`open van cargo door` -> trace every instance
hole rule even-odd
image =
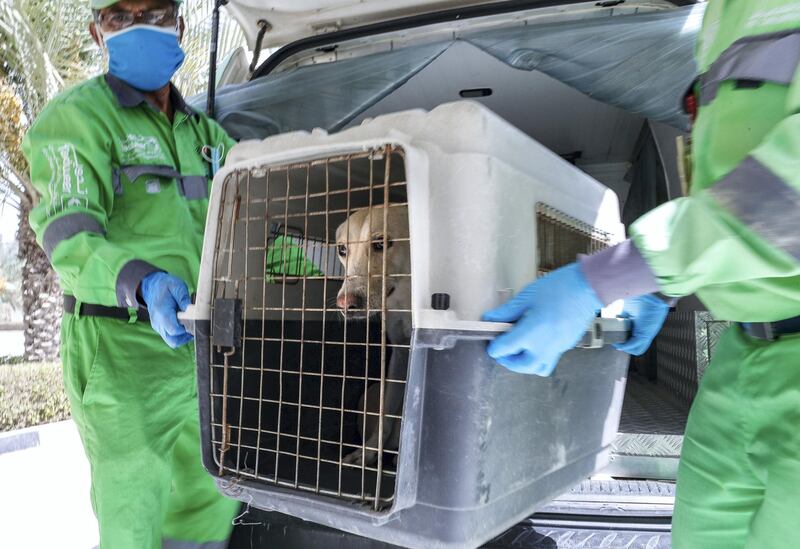
[[[612,7],[616,5],[640,4],[648,8],[664,8],[694,3],[694,0],[636,0],[625,2],[585,2],[565,0],[490,1],[484,0],[229,0],[225,8],[239,23],[246,37],[249,48],[254,50],[262,20],[269,25],[261,43],[261,48],[276,48],[302,39],[373,24],[440,12],[453,11],[453,22],[462,19],[455,11],[485,5],[485,14],[511,12],[550,7],[560,11],[568,10],[594,11],[606,4]]]

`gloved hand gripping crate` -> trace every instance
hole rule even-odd
[[[407,547],[477,547],[603,466],[618,428],[628,357],[603,343],[603,338],[625,339],[622,323],[612,318],[598,319],[583,347],[565,353],[555,374],[548,378],[515,374],[494,363],[484,352],[488,339],[508,326],[479,321],[482,312],[501,303],[539,274],[623,239],[616,195],[477,103],[459,101],[427,112],[412,111],[383,116],[336,134],[296,132],[235,146],[213,184],[196,305],[190,311],[195,330],[204,464],[225,494],[252,504]]]

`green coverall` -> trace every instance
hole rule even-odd
[[[102,549],[193,548],[225,548],[238,503],[221,497],[201,464],[193,344],[171,350],[147,322],[135,321],[136,291],[142,277],[159,269],[185,280],[191,293],[196,288],[210,184],[209,167],[200,154],[202,146],[223,146],[227,151],[234,143],[216,123],[189,108],[174,87],[170,98],[175,111],[173,123],[139,92],[108,74],[83,83],[52,99],[28,132],[23,147],[31,168],[31,178],[42,199],[29,215],[31,224],[59,276],[64,292],[80,303],[129,308],[132,321],[65,313],[62,325],[61,349],[66,389],[91,468],[93,506],[99,522]]]
[[[696,293],[717,318],[745,322],[777,321],[800,315],[800,36],[800,2],[793,0],[710,0],[696,51],[702,75],[696,88],[699,110],[693,133],[693,175],[690,196],[667,203],[641,218],[632,228],[632,240],[655,275],[662,292],[676,296]],[[690,413],[679,470],[673,533],[674,548],[787,548],[800,546],[797,529],[800,512],[800,334],[783,336],[773,342],[752,338],[735,326],[722,337]]]

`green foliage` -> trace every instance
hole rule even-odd
[[[28,363],[0,365],[0,432],[28,427],[68,419],[70,415],[70,407],[63,385],[60,363],[44,362],[46,363]]]
[[[84,0],[3,0],[0,4],[0,198],[2,202],[16,208],[29,207],[36,198],[27,179],[27,166],[20,150],[21,139],[26,128],[44,106],[58,91],[99,71],[101,57],[87,30],[91,15],[88,2]]]
[[[181,13],[185,19],[186,29],[182,42],[182,47],[186,55],[184,63],[172,80],[184,96],[188,97],[207,90],[208,74],[213,0],[201,2],[184,2],[181,7]],[[218,40],[218,63],[223,61],[227,55],[240,46],[245,46],[245,38],[240,28],[233,19],[229,17],[223,7],[220,13],[220,28]]]
[[[92,17],[87,0],[5,0],[0,6],[0,64],[6,81],[15,88],[24,105],[25,114],[30,120],[38,113],[47,101],[61,89],[86,78],[99,70],[100,53],[86,30]]]

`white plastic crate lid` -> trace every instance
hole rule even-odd
[[[478,330],[489,329],[487,323],[479,322],[481,312],[502,302],[536,276],[534,204],[543,203],[611,236],[611,244],[624,240],[624,228],[619,219],[619,203],[616,194],[477,102],[460,101],[439,106],[431,111],[413,110],[390,114],[363,121],[361,125],[332,135],[322,130],[282,134],[261,140],[239,142],[228,154],[226,165],[214,178],[208,214],[195,317],[210,319],[211,270],[222,185],[228,176],[238,170],[303,161],[376,148],[391,144],[402,147],[405,153],[412,246],[412,311],[415,327]],[[430,295],[441,291],[452,295],[452,311],[430,311]]]

